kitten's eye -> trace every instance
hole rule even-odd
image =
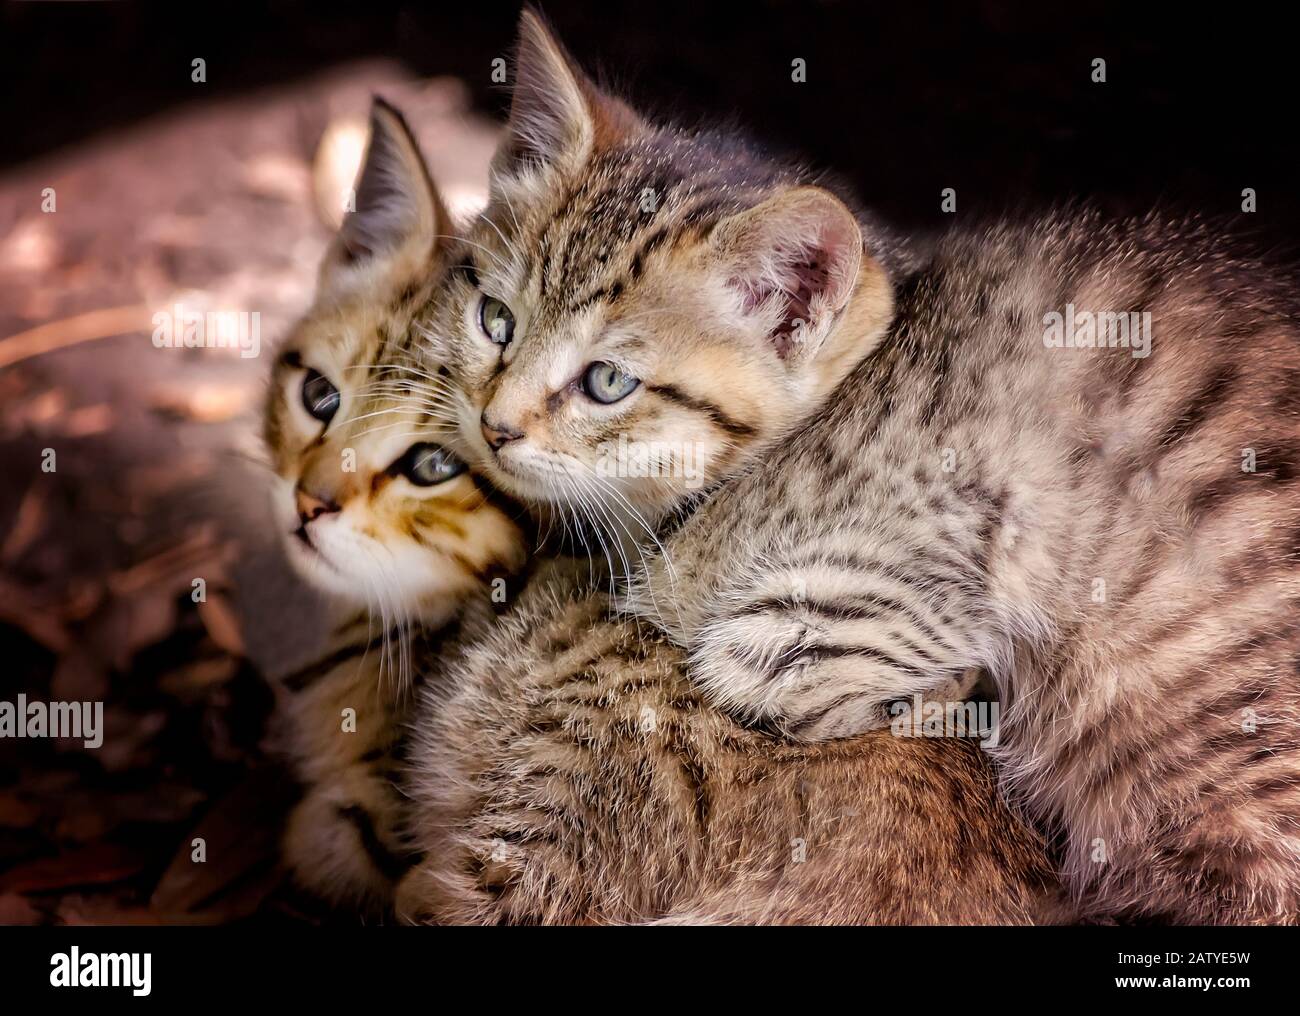
[[[479,325],[485,335],[493,342],[503,346],[512,340],[515,322],[512,312],[502,301],[485,295],[479,305]]]
[[[308,368],[304,378],[301,393],[301,400],[304,407],[311,416],[327,425],[338,410],[341,399],[339,391],[326,377],[314,369]]]
[[[405,476],[413,483],[419,486],[432,486],[449,480],[466,469],[465,463],[440,446],[430,443],[419,443],[414,445],[394,464],[393,471]]]
[[[639,379],[622,371],[608,362],[598,361],[589,365],[582,378],[582,387],[584,392],[595,401],[604,404],[611,404],[619,401],[629,395],[640,383]]]

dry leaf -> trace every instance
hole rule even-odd
[[[109,576],[109,589],[117,595],[129,596],[144,589],[156,586],[161,582],[175,583],[174,588],[190,584],[193,577],[203,577],[209,582],[223,574],[222,564],[225,551],[217,542],[215,527],[209,523],[197,528],[182,541],[126,569]]]
[[[111,896],[87,896],[79,894],[73,894],[60,899],[56,912],[58,923],[69,926],[119,926],[156,925],[160,923],[159,918],[147,907],[125,903]]]
[[[132,712],[124,708],[110,706],[105,709],[103,744],[93,753],[104,769],[110,773],[122,772],[147,766],[153,763],[152,754],[145,751],[145,746],[155,738],[166,726],[168,719],[166,712],[158,711],[142,714]]]
[[[31,591],[7,581],[0,575],[0,621],[14,625],[25,632],[36,642],[57,654],[65,652],[70,644],[70,637],[66,629],[44,604],[37,603]]]
[[[41,809],[34,803],[25,799],[18,793],[12,790],[0,791],[0,827],[21,829],[29,827],[37,822],[41,814]]]
[[[159,687],[163,692],[188,702],[203,697],[213,689],[229,681],[238,670],[238,661],[228,656],[196,660],[162,676],[159,681]]]
[[[75,647],[58,659],[51,681],[50,692],[52,700],[77,702],[92,701],[101,701],[107,697],[109,690],[109,678],[107,668],[103,662],[80,648]]]
[[[77,409],[65,415],[61,429],[65,436],[73,438],[82,438],[105,432],[112,427],[114,416],[112,405],[106,404],[98,404]]]
[[[112,793],[101,790],[77,791],[59,802],[62,812],[55,826],[55,835],[61,843],[85,843],[98,839],[125,824],[173,825],[190,819],[196,809],[207,797],[201,790],[172,783],[151,786],[146,790]]]
[[[151,405],[156,410],[173,417],[207,423],[218,423],[231,419],[247,410],[251,405],[253,393],[247,384],[202,383],[183,387],[167,387],[156,390],[151,398]]]
[[[210,478],[216,467],[212,456],[204,454],[187,454],[158,464],[145,464],[131,467],[127,475],[127,486],[133,496],[150,501]]]
[[[308,168],[297,160],[289,156],[269,154],[252,159],[245,164],[242,183],[250,192],[259,196],[281,200],[290,203],[296,203],[305,200],[310,182]]]
[[[42,923],[43,916],[31,903],[27,898],[15,893],[2,893],[0,897],[0,926],[32,926]]]

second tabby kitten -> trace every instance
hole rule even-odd
[[[849,735],[889,723],[891,703],[915,694],[945,696],[971,667],[989,668],[1001,684],[1006,783],[1065,844],[1070,885],[1097,917],[1211,921],[1292,921],[1300,912],[1300,637],[1296,526],[1300,518],[1300,353],[1295,296],[1265,264],[1233,258],[1205,225],[1158,218],[1111,224],[1084,213],[954,235],[900,275],[898,314],[870,291],[883,251],[863,256],[864,292],[844,288],[855,240],[825,192],[770,192],[798,181],[781,169],[763,173],[745,148],[655,129],[598,90],[555,49],[554,59],[520,67],[516,140],[500,160],[495,200],[461,283],[460,318],[443,320],[455,379],[462,388],[460,447],[518,496],[651,525],[685,493],[740,468],[765,436],[784,433],[823,376],[815,365],[863,358],[818,422],[689,517],[638,592],[641,613],[689,651],[692,678],[717,705],[805,741]],[[1096,347],[1096,327],[1133,328]]]
[[[1300,918],[1300,483],[1300,337],[1295,298],[1269,265],[1234,257],[1217,235],[1199,224],[1152,217],[1119,223],[1074,214],[953,234],[900,292],[897,324],[813,425],[774,456],[765,475],[744,477],[685,524],[669,547],[673,569],[656,566],[637,600],[646,618],[660,621],[691,656],[693,679],[716,703],[809,742],[889,724],[893,700],[928,694],[971,665],[993,673],[1003,706],[998,757],[1006,786],[1063,845],[1067,880],[1090,914],[1106,918],[1191,922],[1291,922]],[[1124,344],[1057,342],[1053,322],[1134,311],[1136,318]],[[678,591],[671,615],[656,608],[669,588]]]
[[[648,626],[613,615],[607,595],[562,574],[534,582],[500,628],[466,647],[422,703],[412,767],[413,817],[423,859],[401,884],[398,908],[411,919],[497,923],[645,921],[808,922],[1019,922],[1061,919],[1054,878],[1040,841],[997,796],[987,758],[970,742],[869,735],[849,743],[805,748],[745,729],[690,688],[681,653]],[[824,341],[826,320],[838,316],[854,287],[862,301],[854,318],[868,330],[888,317],[889,299],[883,269],[862,253],[857,224],[835,198],[718,140],[662,131],[619,144],[612,122],[635,122],[624,107],[601,105],[602,125],[587,132],[604,159],[573,159],[557,174],[540,100],[559,89],[582,107],[595,95],[537,19],[525,14],[508,145],[499,161],[496,198],[461,253],[467,266],[435,294],[428,331],[433,348],[464,347],[436,358],[454,378],[480,378],[509,404],[529,408],[529,433],[613,434],[623,407],[693,451],[708,483],[742,467],[820,401],[857,358],[851,345]],[[645,483],[619,483],[609,502],[628,524],[694,497],[689,478],[664,457],[664,475]],[[505,479],[583,493],[595,481],[590,460],[531,457],[524,452],[494,470]],[[659,369],[653,389],[621,401],[611,361],[654,356]],[[482,447],[479,392],[470,387],[460,406],[474,409],[467,436]],[[512,343],[516,330],[547,338],[551,358]],[[638,209],[647,185],[658,191],[662,218]],[[796,307],[822,320],[796,335],[791,315]],[[560,228],[553,244],[536,238],[549,222]],[[580,355],[553,327],[588,344]],[[499,448],[523,437],[488,433]],[[649,340],[669,335],[670,354]]]
[[[520,510],[498,504],[439,443],[445,415],[435,407],[414,405],[439,397],[438,376],[414,355],[411,323],[438,277],[448,222],[413,138],[397,111],[377,100],[371,114],[371,139],[356,191],[356,204],[325,256],[313,305],[279,349],[266,404],[265,440],[277,479],[274,505],[289,556],[305,576],[350,607],[352,618],[337,629],[314,661],[278,680],[285,745],[305,792],[289,818],[283,845],[286,862],[298,887],[332,904],[380,914],[390,907],[395,884],[410,863],[405,837],[404,801],[397,782],[405,723],[414,695],[408,680],[438,654],[432,647],[472,616],[490,615],[488,582],[523,565],[524,536],[512,518]]]

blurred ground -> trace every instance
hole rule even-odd
[[[184,108],[0,176],[0,608],[0,700],[104,701],[103,747],[89,751],[78,742],[0,739],[0,923],[207,922],[261,916],[305,917],[292,897],[276,888],[275,837],[294,790],[267,756],[272,693],[263,677],[310,657],[323,608],[288,574],[266,520],[257,431],[263,382],[276,340],[310,299],[316,264],[328,238],[313,194],[313,160],[325,128],[360,130],[372,92],[382,94],[406,110],[453,210],[482,200],[495,127],[469,111],[467,90],[456,80],[413,81],[393,65],[371,62],[340,68],[306,83]],[[237,349],[156,349],[151,316],[180,302],[188,309],[259,312],[261,355],[244,359]],[[207,862],[191,862],[191,840],[206,840]],[[55,211],[42,212],[44,189],[53,187]],[[191,597],[198,577],[206,584],[204,603]],[[41,470],[52,449],[54,471]]]

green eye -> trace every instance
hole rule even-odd
[[[466,464],[440,446],[432,443],[416,443],[394,464],[393,471],[407,477],[410,481],[418,486],[433,486],[451,479],[466,469]]]
[[[301,395],[302,405],[312,417],[327,425],[338,410],[341,399],[340,393],[330,381],[316,370],[308,368],[304,377]]]
[[[608,362],[598,361],[589,365],[582,378],[582,390],[597,403],[611,404],[619,401],[629,395],[641,383],[638,379],[622,371]]]
[[[512,312],[502,301],[484,295],[480,303],[478,316],[481,330],[492,342],[504,346],[512,340],[515,322]]]

